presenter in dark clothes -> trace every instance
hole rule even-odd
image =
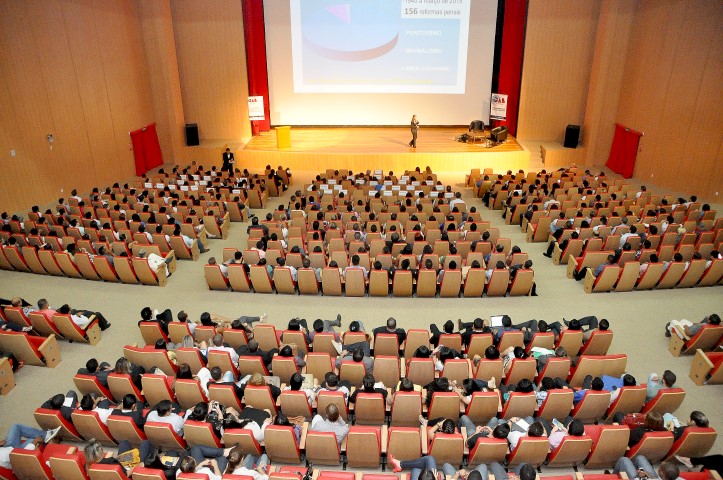
[[[222,155],[223,163],[221,171],[227,171],[234,172],[234,162],[235,164],[234,154],[227,147],[225,151]]]
[[[417,134],[418,134],[419,126],[419,122],[417,119],[416,115],[413,115],[411,121],[411,127],[412,139],[409,143],[410,148],[411,147],[416,148]]]

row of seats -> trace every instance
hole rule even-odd
[[[115,256],[112,265],[106,257],[82,252],[76,253],[73,260],[68,252],[37,249],[33,246],[27,246],[20,248],[16,246],[3,246],[0,250],[0,269],[30,273],[91,280],[103,280],[108,282],[162,286],[166,285],[168,280],[165,268],[159,268],[156,272],[152,269],[147,259],[133,256]],[[173,251],[164,254],[151,246],[142,246],[149,253],[156,253],[170,260],[167,264],[169,273],[175,272],[176,262]],[[142,248],[136,245],[138,251]]]
[[[419,270],[416,280],[410,270],[396,270],[391,279],[387,270],[370,270],[368,282],[364,277],[364,273],[358,269],[347,270],[343,276],[338,267],[324,267],[321,271],[321,283],[317,277],[316,270],[312,268],[299,268],[297,274],[297,281],[293,279],[291,271],[288,267],[275,267],[273,281],[264,265],[251,265],[248,276],[242,264],[230,264],[228,268],[228,276],[224,276],[219,265],[205,265],[204,272],[207,284],[212,290],[266,293],[273,293],[340,296],[359,297],[369,296],[384,297],[392,296],[397,297],[457,297],[506,296],[522,296],[530,294],[534,281],[534,272],[531,268],[518,270],[516,276],[510,282],[510,271],[506,269],[494,269],[488,283],[485,282],[485,269],[469,269],[463,282],[462,269],[444,271],[441,283],[437,282],[437,270]]]

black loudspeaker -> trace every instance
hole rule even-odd
[[[185,124],[185,128],[186,144],[188,146],[199,146],[199,140],[198,125],[195,123],[191,124]]]
[[[579,140],[580,130],[580,125],[568,125],[566,129],[565,137],[564,142],[564,147],[569,148],[577,148]]]

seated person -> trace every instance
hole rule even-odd
[[[121,404],[111,411],[111,415],[124,416],[131,417],[136,425],[141,429],[142,429],[145,423],[145,419],[143,412],[144,405],[132,394],[126,394],[123,398]]]
[[[86,411],[92,411],[96,413],[99,419],[103,424],[107,424],[108,417],[112,414],[115,406],[105,397],[92,393],[84,394],[81,400],[79,406],[80,409]]]
[[[651,373],[648,379],[646,389],[646,402],[650,401],[657,395],[660,390],[666,389],[675,388],[675,383],[677,379],[676,375],[671,370],[665,370],[662,378],[656,373]]]
[[[162,400],[150,410],[146,418],[146,422],[158,422],[170,424],[175,432],[179,435],[183,437],[183,428],[185,421],[183,417],[171,410],[173,406],[171,400]]]
[[[326,408],[324,417],[320,414],[315,415],[310,425],[310,431],[329,432],[333,432],[337,439],[338,444],[341,445],[349,430],[349,427],[340,416],[339,409],[335,403],[329,403]]]
[[[99,364],[96,358],[91,358],[86,363],[85,368],[82,368],[77,371],[78,374],[93,376],[98,380],[100,384],[107,388],[108,386],[108,374],[112,372],[112,368],[109,363],[105,362]]]
[[[71,309],[68,304],[65,304],[58,309],[58,314],[69,314],[72,321],[81,329],[86,329],[94,319],[98,319],[100,329],[103,331],[108,329],[111,325],[105,318],[103,315],[98,312]]]
[[[359,393],[376,393],[381,394],[383,399],[386,401],[388,392],[385,388],[380,388],[375,379],[373,375],[368,373],[362,379],[362,389],[355,389],[350,398],[348,403],[356,403],[356,398]]]
[[[307,397],[308,402],[310,406],[312,405],[316,396],[314,389],[308,388],[303,388],[304,378],[301,373],[297,372],[290,377],[288,385],[282,389],[282,393],[285,391],[300,391],[304,393]],[[315,385],[318,380],[314,379]]]
[[[692,337],[699,333],[705,325],[720,325],[721,321],[720,316],[716,314],[712,314],[705,317],[701,322],[694,324],[688,320],[674,320],[666,324],[666,331],[665,336],[669,338],[674,329],[675,328],[684,332],[687,337]]]
[[[583,384],[581,388],[575,391],[573,399],[573,404],[576,405],[584,398],[588,391],[595,391],[599,392],[604,391],[604,383],[601,377],[594,377],[593,379],[591,375],[587,375],[583,380]]]
[[[336,391],[341,392],[344,396],[345,401],[348,402],[349,392],[350,386],[348,382],[341,382],[338,377],[334,372],[328,372],[325,376],[325,378],[321,385],[317,391],[317,397],[320,392],[325,391],[335,392]]]
[[[78,404],[78,397],[76,391],[71,390],[66,394],[57,394],[52,397],[41,405],[41,408],[59,411],[64,418],[72,423],[72,412]]]

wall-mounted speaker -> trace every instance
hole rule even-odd
[[[186,146],[198,146],[200,142],[199,143],[199,139],[198,126],[196,122],[191,124],[185,124],[185,128]]]
[[[580,130],[580,125],[568,125],[566,129],[564,143],[564,147],[569,148],[577,148],[579,140]]]

